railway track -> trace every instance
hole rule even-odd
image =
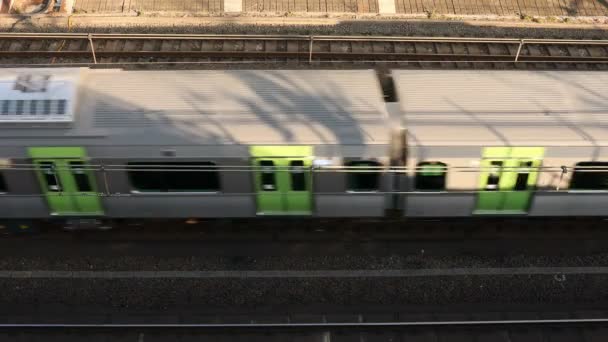
[[[255,239],[259,241],[316,241],[401,241],[463,239],[513,239],[517,240],[538,239],[570,240],[575,239],[608,239],[606,228],[606,218],[571,218],[567,217],[541,218],[522,217],[518,218],[499,218],[400,219],[402,218],[354,219],[315,218],[292,220],[266,218],[240,219],[197,219],[181,220],[175,219],[107,222],[112,232],[98,231],[80,231],[77,238],[95,241],[167,241],[168,237],[173,241],[189,241],[200,239],[207,241],[239,241],[245,239]],[[21,232],[18,228],[11,225],[0,226],[0,232],[11,232],[16,234],[5,234],[1,239],[21,239],[21,233],[31,233],[36,235],[38,240],[66,239],[64,230],[71,230],[62,222],[41,222],[38,226],[39,230]]]
[[[369,242],[380,242],[453,241],[464,239],[473,241],[488,240],[502,241],[509,238],[513,244],[522,244],[524,240],[531,242],[550,239],[556,243],[560,241],[567,242],[573,239],[591,241],[585,245],[578,245],[571,247],[572,252],[578,248],[586,249],[594,246],[600,250],[608,250],[602,242],[608,240],[607,222],[605,218],[571,218],[567,217],[541,218],[522,217],[518,218],[483,218],[410,219],[392,218],[364,219],[329,219],[315,218],[292,220],[266,218],[240,219],[192,219],[186,220],[170,219],[122,221],[118,220],[106,223],[109,230],[73,231],[74,235],[65,235],[65,231],[72,231],[73,227],[62,222],[40,222],[35,229],[23,231],[16,225],[8,224],[0,225],[0,240],[28,241],[35,236],[37,241],[58,241],[75,238],[81,242],[88,241],[99,243],[103,241],[157,241],[168,242],[193,241],[222,242],[250,240],[269,243],[306,242],[324,243],[365,241]]]
[[[608,40],[559,40],[492,38],[445,38],[356,36],[256,35],[94,34],[68,33],[54,34],[0,33],[0,64],[4,66],[57,66],[76,65],[87,66],[173,64],[244,64],[289,63],[297,65],[361,65],[389,63],[393,66],[420,68],[431,67],[466,68],[478,67],[497,68],[567,68],[608,69]]]
[[[203,337],[225,340],[238,338],[253,341],[279,341],[283,340],[312,341],[439,341],[447,340],[454,341],[505,342],[523,341],[536,342],[557,340],[574,342],[581,341],[599,341],[608,338],[606,327],[608,319],[600,318],[586,318],[582,319],[551,319],[438,321],[364,322],[325,322],[303,323],[292,322],[274,323],[260,323],[253,321],[249,323],[158,324],[4,324],[0,325],[0,332],[9,338],[12,331],[19,331],[18,335],[25,340],[38,336],[59,337],[64,341],[78,340],[84,338],[103,338],[120,337],[126,340],[145,341],[150,337],[153,341],[166,340],[194,341]]]

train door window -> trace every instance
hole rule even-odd
[[[1,114],[3,115],[7,115],[9,114],[11,110],[10,109],[12,102],[11,100],[2,100],[2,107]]]
[[[415,188],[419,190],[434,190],[438,191],[445,190],[446,184],[447,165],[443,163],[439,162],[422,162],[417,165],[417,168],[415,182]]]
[[[47,186],[47,191],[52,192],[60,192],[61,188],[55,166],[53,162],[41,162],[40,165],[43,177]]]
[[[43,105],[43,114],[48,115],[52,114],[51,113],[51,100],[44,100]]]
[[[0,173],[0,193],[5,193],[9,190],[8,189],[6,182],[2,173]]]
[[[498,190],[498,187],[500,179],[501,170],[503,165],[503,161],[491,161],[490,166],[491,166],[489,171],[486,185],[485,190],[488,191],[494,191]]]
[[[92,192],[92,186],[86,170],[83,162],[79,161],[73,161],[69,162],[70,166],[77,188],[78,192]]]
[[[532,161],[523,161],[519,163],[519,168],[517,172],[516,182],[514,188],[515,191],[523,191],[528,189],[528,181],[533,164]]]
[[[261,172],[261,186],[263,191],[276,191],[276,187],[275,166],[273,160],[260,160]]]
[[[306,191],[306,178],[304,164],[303,160],[294,160],[289,163],[290,168],[291,184],[291,191]]]
[[[574,190],[604,190],[608,189],[608,162],[581,162],[576,164],[573,173],[572,179],[569,187]]]
[[[376,191],[379,189],[380,173],[381,164],[374,161],[354,161],[346,164],[347,168],[348,188],[349,191],[356,191],[363,192]]]
[[[166,166],[168,170],[164,175],[166,186],[168,192],[214,192],[219,191],[220,187],[219,182],[219,176],[216,165],[211,162],[184,162],[180,163],[173,163]]]

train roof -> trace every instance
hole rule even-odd
[[[393,73],[402,115],[402,124],[408,128],[409,144],[423,146],[521,146],[525,145],[540,146],[608,146],[608,72],[596,71],[525,71],[485,70],[396,70]]]
[[[53,145],[67,144],[122,145],[259,145],[267,144],[347,145],[389,144],[388,116],[383,100],[383,95],[373,70],[240,70],[127,71],[118,69],[56,68],[52,69],[0,69],[0,146],[30,144]],[[42,103],[49,98],[54,118],[43,114]],[[2,116],[2,104],[12,100],[10,110]],[[15,113],[16,97],[21,100],[21,113]]]

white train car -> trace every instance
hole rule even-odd
[[[401,191],[408,192],[402,202],[403,214],[408,217],[493,215],[568,216],[605,216],[608,208],[608,94],[608,72],[555,71],[455,70],[394,70],[393,74],[400,106],[402,127],[407,131],[408,175],[402,179]]]

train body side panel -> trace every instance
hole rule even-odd
[[[452,192],[453,193],[419,193],[411,194],[407,196],[404,215],[410,217],[464,217],[471,216],[471,213],[475,208],[477,198],[476,194]]]
[[[315,214],[320,217],[381,217],[385,215],[385,209],[390,207],[391,174],[387,172],[380,174],[379,182],[380,188],[374,192],[353,192],[348,190],[348,174],[343,170],[328,172],[319,172],[315,173],[313,184],[314,190]],[[387,165],[387,160],[372,158],[351,158],[343,159],[342,165],[354,160],[374,160],[379,162],[386,167]]]
[[[559,193],[537,193],[535,196],[533,206],[529,214],[531,216],[608,216],[608,194],[603,193],[567,192]]]
[[[315,174],[314,182],[315,200],[315,211],[317,216],[324,217],[375,217],[384,216],[387,205],[387,197],[386,192],[389,192],[390,178],[388,174],[384,174],[380,175],[380,188],[378,192],[349,192],[347,184],[347,173],[338,171],[336,172],[322,172]]]
[[[0,195],[0,219],[5,218],[19,218],[36,219],[49,218],[49,213],[48,207],[44,197],[36,195],[23,195],[8,194],[4,195]]]
[[[546,148],[546,154],[542,162],[544,170],[540,173],[527,216],[608,216],[608,193],[600,191],[580,191],[568,189],[572,174],[573,167],[579,162],[586,161],[603,161],[608,160],[608,149],[601,147],[584,147],[555,146]],[[477,196],[474,192],[478,190],[479,172],[454,172],[450,170],[447,176],[447,187],[450,191],[442,192],[417,192],[414,186],[415,172],[400,177],[400,190],[411,192],[402,196],[404,215],[411,217],[469,217],[474,210]],[[472,147],[425,147],[415,146],[410,149],[410,157],[407,167],[414,168],[419,161],[440,161],[452,166],[470,166],[475,167],[480,160],[481,152],[477,157]],[[566,166],[569,172],[562,175],[561,166]]]
[[[409,158],[407,165],[410,171],[406,174],[400,176],[400,191],[409,193],[401,195],[401,207],[405,216],[412,217],[463,217],[470,216],[475,207],[477,195],[473,191],[478,187],[478,172],[454,172],[449,167],[462,166],[475,166],[479,164],[483,148],[474,146],[461,147],[453,146],[434,146],[430,147],[418,146],[410,146],[408,153]],[[418,191],[415,187],[416,167],[419,162],[439,161],[446,164],[448,168],[448,173],[446,177],[446,188],[451,191]]]
[[[33,170],[25,170],[3,169],[1,171],[8,189],[7,193],[0,194],[0,218],[33,218],[37,219],[49,217],[49,210],[45,198],[42,194],[35,174]],[[31,162],[28,158],[24,158],[25,150],[17,149],[11,149],[12,151],[4,147],[0,152],[3,156],[12,157],[9,162],[13,165],[18,164],[27,164]],[[13,158],[18,155],[20,158]]]
[[[246,217],[253,216],[255,211],[246,209],[251,208],[251,197],[240,195],[159,195],[150,195],[140,196],[132,195],[130,196],[112,196],[104,198],[103,202],[109,217],[118,218],[187,218],[194,217],[201,218]]]
[[[246,169],[250,164],[246,158],[190,158],[186,159],[173,159],[173,161],[208,161],[216,163],[219,169],[221,191],[216,192],[170,193],[136,193],[130,183],[127,172],[122,170],[114,171],[108,171],[105,176],[98,176],[99,187],[109,194],[102,198],[108,217],[125,218],[178,218],[199,217],[203,218],[238,217],[247,217],[255,215],[255,200],[250,173],[246,171],[227,171],[221,170],[222,166],[226,166],[226,170],[232,167],[241,166]],[[103,159],[93,161],[93,163],[111,165],[117,165],[119,169],[127,168],[127,161],[123,159]],[[157,161],[166,160],[157,158],[155,159],[146,159],[146,161]],[[129,161],[142,161],[142,159],[130,158]]]
[[[574,167],[578,162],[599,161],[608,161],[608,147],[576,147],[565,146],[561,147],[547,147],[547,155],[543,162],[543,166],[550,167],[552,171],[541,173],[537,186],[537,190],[529,214],[531,216],[608,216],[608,192],[602,191],[584,191],[569,189]],[[566,165],[568,172],[564,174],[559,168]]]

